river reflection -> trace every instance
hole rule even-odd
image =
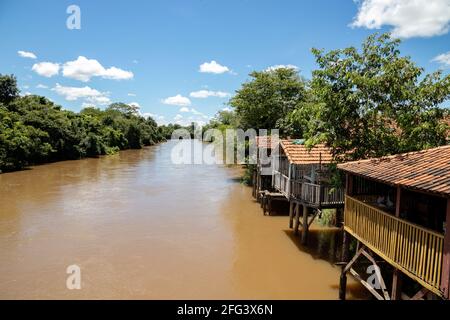
[[[39,166],[28,170],[0,175],[0,298],[99,299],[328,299],[337,299],[340,268],[334,266],[332,257],[338,248],[331,243],[338,243],[336,231],[323,230],[311,232],[312,244],[305,249],[287,227],[287,216],[264,217],[259,206],[251,197],[251,189],[239,183],[240,169],[216,165],[176,165],[171,162],[170,154],[175,141],[159,145],[139,150],[125,151],[112,156],[74,161],[68,161]],[[82,290],[68,290],[66,286],[66,267],[73,264],[80,265],[82,274]],[[361,294],[355,290],[356,298]]]

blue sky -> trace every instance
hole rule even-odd
[[[450,37],[449,32],[450,0],[368,0],[356,2],[351,0],[279,1],[252,0],[142,1],[135,0],[119,1],[96,0],[48,1],[0,0],[0,74],[16,74],[22,93],[45,95],[68,110],[79,111],[83,106],[92,104],[102,108],[110,102],[138,103],[143,114],[150,114],[161,123],[177,121],[184,124],[193,120],[205,122],[219,110],[223,109],[229,97],[248,77],[249,72],[279,65],[297,66],[304,77],[309,78],[316,64],[310,51],[312,47],[330,49],[357,46],[370,34],[376,31],[392,31],[403,39],[401,50],[429,72],[441,68],[447,72],[450,65]],[[81,30],[69,30],[66,25],[68,5],[78,5],[81,11]]]

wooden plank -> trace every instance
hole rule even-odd
[[[361,253],[375,266],[375,273],[380,284],[384,297],[385,300],[390,300],[390,297],[387,291],[385,283],[380,271],[380,269],[374,258],[367,252],[365,250]]]
[[[372,286],[362,279],[360,275],[353,269],[350,269],[350,274],[365,287],[379,300],[384,300],[384,299]]]
[[[347,273],[360,256],[360,255],[364,253],[365,246],[363,244],[360,249],[359,249],[355,255],[345,267],[343,271],[345,273]]]
[[[423,288],[417,292],[411,299],[412,300],[419,300],[423,299],[423,298],[429,291],[428,289],[424,288]]]

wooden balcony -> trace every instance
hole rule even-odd
[[[344,229],[389,263],[417,281],[426,288],[440,296],[443,294],[440,287],[441,281],[444,235],[422,227],[398,218],[364,202],[353,197],[347,196],[345,198]]]
[[[315,206],[331,207],[344,204],[344,193],[342,189],[336,189],[329,186],[309,183],[302,180],[293,180],[279,172],[275,170],[274,175],[274,188],[284,195],[288,198],[294,198],[302,201],[308,204]]]
[[[289,198],[290,194],[290,185],[289,178],[281,173],[277,171],[274,171],[274,178],[273,176],[274,182],[274,188],[284,195],[285,197]]]
[[[301,200],[307,203],[318,206],[324,207],[340,205],[344,204],[344,193],[342,189],[337,189],[330,186],[324,185],[315,184],[303,182],[301,192]]]

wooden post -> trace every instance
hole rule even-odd
[[[346,300],[346,294],[347,276],[345,270],[346,264],[349,260],[350,235],[344,229],[343,236],[341,256],[342,266],[340,279],[339,290],[339,300]],[[345,191],[348,196],[353,196],[353,177],[350,173],[346,173]]]
[[[268,201],[268,215],[271,216],[272,214],[272,196],[269,196]]]
[[[346,180],[347,187],[347,195],[352,196],[353,196],[354,192],[353,175],[352,175],[349,173],[347,173],[346,178],[347,182]]]
[[[395,268],[394,270],[393,277],[392,287],[391,298],[393,300],[400,300],[401,298],[402,284],[402,275],[401,271]],[[396,210],[395,215],[397,218],[400,217],[401,201],[401,187],[397,185],[396,202]]]
[[[444,299],[450,299],[450,198],[448,198],[447,201],[446,220],[446,224],[444,241],[443,264],[442,268],[441,287],[444,293]]]
[[[343,263],[341,272],[339,288],[339,299],[341,300],[345,300],[346,298],[346,292],[347,276],[345,270],[346,264],[349,260],[349,240],[350,235],[345,231],[343,233],[343,240],[341,256],[342,263]]]
[[[294,234],[297,235],[298,235],[299,224],[300,214],[299,216],[300,208],[300,204],[297,202],[296,204],[294,226]]]
[[[350,238],[350,234],[349,234],[345,231],[343,231],[343,238],[342,247],[341,258],[342,262],[346,262],[345,263],[349,261],[349,252]]]
[[[254,170],[252,180],[253,185],[252,194],[253,197],[256,198],[257,182],[257,172],[258,171]]]
[[[293,223],[294,207],[295,203],[290,198],[289,207],[289,228],[293,228]]]
[[[288,175],[287,188],[286,186],[287,190],[287,193],[288,199],[291,195],[291,182],[292,180],[291,173],[292,175],[291,170],[292,165],[293,164],[289,163],[288,170]]]
[[[308,226],[308,207],[304,205],[303,206],[303,214],[302,231],[302,235],[301,242],[304,246],[307,242],[308,232],[309,227]]]

